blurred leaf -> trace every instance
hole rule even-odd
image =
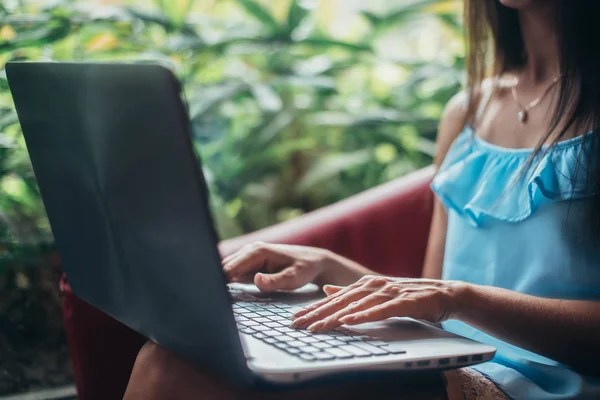
[[[329,89],[333,90],[336,89],[336,83],[334,79],[326,76],[307,77],[303,76],[283,76],[276,78],[273,82],[273,86],[291,86],[299,88],[310,88]]]
[[[376,146],[374,154],[375,158],[379,163],[384,164],[388,164],[397,157],[397,151],[395,146],[391,144],[387,143],[383,143]]]
[[[340,175],[344,171],[363,165],[372,159],[372,155],[370,151],[366,150],[361,150],[351,153],[334,153],[325,155],[314,164],[300,181],[297,186],[297,191],[300,193],[305,192],[320,184]]]
[[[304,8],[299,5],[299,0],[292,0],[288,14],[287,23],[287,27],[289,35],[299,26],[301,22],[308,14],[308,10]]]
[[[373,51],[372,47],[368,44],[360,44],[345,42],[338,41],[325,38],[307,38],[295,43],[311,46],[315,48],[341,48],[349,51],[356,52],[371,52]]]
[[[434,5],[445,1],[447,0],[419,0],[396,8],[388,14],[380,15],[367,11],[361,13],[375,28],[376,32],[380,32],[400,23],[408,17],[418,12],[428,6]]]
[[[279,26],[273,16],[262,6],[254,0],[238,0],[239,4],[244,7],[247,12],[251,15],[264,24],[267,29],[272,32],[275,32],[279,30]]]
[[[192,120],[195,120],[203,118],[216,107],[237,95],[244,90],[247,90],[248,86],[244,83],[234,82],[230,82],[208,87],[197,87],[193,89],[200,91],[201,95],[199,96],[197,101],[190,105],[189,113]]]
[[[115,35],[111,32],[104,32],[97,35],[93,38],[89,42],[85,48],[89,51],[105,51],[110,50],[114,48],[118,45],[119,41]]]
[[[162,15],[143,11],[133,8],[127,7],[124,9],[126,13],[132,17],[137,19],[145,23],[150,23],[155,24],[164,28],[168,32],[177,31],[178,29],[181,33],[192,36],[197,36],[195,28],[192,24],[184,23],[178,24]]]
[[[261,109],[266,112],[276,112],[282,109],[282,101],[278,93],[271,87],[268,85],[259,83],[257,84],[251,84],[251,90]]]
[[[354,114],[343,112],[321,112],[313,113],[310,119],[311,124],[322,126],[334,126],[353,127],[384,124],[401,124],[414,122],[422,119],[415,114],[403,112],[395,110],[382,110],[374,112],[359,114]]]
[[[50,23],[46,25],[36,27],[27,31],[19,32],[11,38],[13,39],[0,42],[0,51],[12,50],[21,47],[41,46],[64,38],[71,32],[71,26],[68,20],[61,19]]]
[[[16,33],[12,26],[8,24],[6,24],[1,27],[0,28],[0,41],[11,41],[16,35]]]
[[[267,146],[294,121],[294,116],[290,112],[282,111],[276,115],[266,123],[258,128],[256,133],[251,135],[255,144],[254,148],[259,149]]]

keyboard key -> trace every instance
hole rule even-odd
[[[351,345],[343,345],[345,346],[340,346],[339,349],[346,351],[357,357],[365,357],[370,355],[368,352],[355,346]]]
[[[268,337],[268,336],[263,333],[259,332],[256,332],[252,335],[256,338],[262,340]]]
[[[256,331],[250,328],[242,328],[241,327],[240,332],[247,334],[251,334],[255,332]]]
[[[252,313],[252,311],[247,309],[241,308],[239,309],[234,310],[235,314],[247,314]]]
[[[300,358],[307,361],[314,361],[316,358],[314,354],[311,354],[303,353],[299,355]]]
[[[259,315],[253,312],[249,313],[248,313],[244,315],[246,318],[253,319],[260,317]]]
[[[348,343],[353,342],[358,342],[362,340],[357,337],[353,336],[341,336],[337,338],[338,340],[343,341]]]
[[[265,342],[271,344],[277,343],[278,341],[277,339],[270,337],[266,337],[266,338],[262,340]]]
[[[293,347],[289,347],[285,349],[285,351],[291,354],[297,354],[301,353],[301,350],[298,348]]]
[[[267,316],[267,317],[269,320],[279,322],[283,322],[281,323],[287,322],[289,326],[289,319],[275,314],[271,314],[273,315]]]
[[[367,341],[365,342],[374,346],[387,346],[389,344],[388,342],[380,341]]]
[[[278,337],[283,335],[284,334],[276,330],[273,330],[267,327],[261,327],[267,329],[263,333],[268,336],[271,337]]]
[[[326,342],[316,342],[318,343],[313,343],[312,346],[322,349],[327,349],[332,347],[331,345]]]
[[[249,327],[253,326],[257,326],[261,324],[258,324],[260,323],[250,320],[246,321],[240,321],[239,324],[245,326]]]
[[[294,347],[298,347],[298,348],[306,346],[306,343],[304,343],[300,341],[291,341],[293,342],[289,342],[290,346]]]
[[[332,346],[341,346],[346,344],[345,342],[338,340],[329,340],[325,342],[329,344]]]
[[[277,339],[282,342],[290,342],[295,341],[295,338],[283,335],[282,336],[278,336]]]
[[[388,345],[381,348],[388,351],[393,354],[402,354],[406,353],[405,344],[401,343],[388,343]]]
[[[270,320],[274,317],[278,317],[276,316],[278,315],[270,312],[257,312],[257,314],[264,318],[266,318]]]
[[[263,317],[261,317],[259,318],[253,319],[253,321],[261,323],[264,323],[271,322],[271,320],[267,318]]]
[[[345,359],[354,357],[355,356],[351,353],[346,351],[339,348],[329,348],[331,349],[327,349],[327,353],[333,354],[336,357],[341,359]]]
[[[336,357],[332,354],[330,354],[325,351],[317,353],[313,353],[317,360],[332,360]]]
[[[297,332],[296,330],[291,328],[287,326],[279,326],[274,329],[280,332],[288,334],[293,332]]]
[[[309,344],[318,342],[319,341],[315,338],[310,336],[307,336],[297,339],[305,343]]]
[[[304,337],[308,335],[307,334],[303,332],[299,331],[291,331],[293,332],[286,333],[286,335],[291,337],[298,338]]]
[[[299,347],[299,348],[302,352],[309,353],[316,353],[321,351],[321,349],[311,346],[302,346],[304,347]]]
[[[364,350],[374,355],[382,355],[389,354],[389,351],[384,347],[380,347],[374,346],[363,342],[359,342],[357,343],[353,343],[353,346],[355,346]]]
[[[326,341],[331,340],[331,337],[325,334],[315,334],[309,333],[308,335],[318,340],[319,341]]]
[[[252,326],[252,328],[258,331],[263,331],[263,332],[272,330],[271,329],[271,328],[261,325],[257,325],[259,326]]]
[[[264,326],[267,326],[271,328],[275,328],[284,327],[284,325],[278,322],[274,322],[273,321],[265,323],[264,322]]]
[[[278,343],[274,343],[274,344],[277,348],[284,349],[288,348],[289,347],[288,343],[284,342],[276,342]]]

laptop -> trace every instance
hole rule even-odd
[[[352,372],[436,370],[466,366],[490,360],[496,351],[493,347],[451,334],[426,323],[406,318],[395,318],[348,328],[344,326],[325,335],[291,329],[289,319],[294,311],[318,298],[320,291],[307,288],[289,293],[265,294],[240,285],[228,285],[222,269],[217,236],[209,208],[209,196],[200,161],[193,148],[189,121],[178,80],[168,68],[152,64],[28,63],[7,63],[6,71],[26,143],[63,265],[74,291],[79,297],[155,342],[204,369],[239,385],[292,383]]]

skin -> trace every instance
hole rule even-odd
[[[311,282],[321,285],[328,296],[295,314],[292,323],[296,328],[322,332],[343,324],[351,325],[395,317],[409,317],[437,322],[451,318],[461,320],[507,342],[566,364],[586,374],[599,375],[600,369],[595,361],[600,355],[600,302],[540,298],[504,289],[461,282],[441,280],[447,225],[447,213],[436,199],[422,279],[403,279],[380,276],[365,267],[326,250],[309,247],[255,243],[222,260],[224,271],[232,282],[254,282],[262,291],[290,290]],[[149,341],[140,352],[124,399],[167,399],[207,398],[222,399],[253,398],[366,398],[358,392],[362,389],[375,390],[385,398],[387,392],[379,388],[388,388],[391,399],[400,395],[394,382],[382,381],[359,385],[349,384],[316,390],[279,393],[239,392]],[[504,80],[511,82],[515,77],[519,77],[518,92],[522,104],[526,104],[540,96],[559,71],[557,50],[551,39],[556,37],[552,24],[553,0],[499,0],[505,5],[518,10],[529,62],[524,69],[509,72]],[[557,94],[554,90],[536,107],[530,111],[528,123],[522,126],[516,119],[518,109],[507,85],[501,85],[476,127],[477,135],[489,142],[503,147],[520,148],[533,148],[545,133]],[[439,166],[454,139],[462,129],[465,118],[465,93],[459,93],[447,105],[439,127],[435,164]],[[440,398],[440,392],[417,395],[410,391],[403,392],[405,398]]]

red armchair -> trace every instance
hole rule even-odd
[[[434,169],[429,167],[402,178],[369,190],[345,200],[296,219],[238,238],[222,242],[220,248],[223,255],[229,254],[247,243],[259,240],[268,242],[306,245],[326,248],[356,261],[378,272],[394,276],[416,277],[420,275],[430,226],[433,201],[429,185]],[[109,400],[122,398],[138,351],[146,339],[137,333],[79,299],[71,290],[66,276],[62,278],[61,287],[64,320],[79,400]]]

